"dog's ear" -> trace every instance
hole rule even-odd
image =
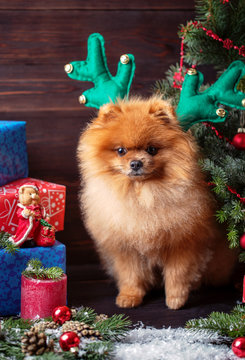
[[[98,115],[98,120],[103,122],[107,122],[116,117],[121,113],[121,109],[119,105],[117,104],[111,103],[107,103],[100,107],[100,109]]]
[[[165,101],[160,98],[153,97],[150,102],[149,113],[149,114],[153,115],[158,118],[162,119],[165,123],[172,124],[177,124],[178,122],[174,108],[168,101]]]

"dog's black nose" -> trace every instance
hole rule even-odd
[[[130,165],[131,169],[136,171],[143,167],[143,162],[139,160],[134,160],[130,162]]]

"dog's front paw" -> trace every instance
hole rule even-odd
[[[188,296],[178,296],[180,297],[174,296],[167,296],[166,301],[166,305],[171,309],[176,310],[184,306],[188,298]]]
[[[130,308],[135,307],[141,304],[142,302],[142,297],[134,295],[130,295],[122,294],[119,293],[119,294],[116,299],[116,304],[118,307],[125,308]]]

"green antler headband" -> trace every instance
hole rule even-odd
[[[104,44],[104,38],[99,33],[92,33],[88,39],[88,46],[87,57],[85,61],[74,61],[68,64],[64,67],[68,76],[73,79],[83,81],[91,81],[94,83],[94,87],[84,92],[79,98],[79,102],[85,106],[99,108],[104,104],[113,101],[113,102],[118,98],[123,98],[128,95],[135,71],[135,65],[134,56],[130,54],[121,55],[116,76],[113,77],[109,71],[106,58]]]
[[[225,105],[239,109],[245,110],[245,94],[237,90],[237,86],[240,80],[245,74],[245,64],[241,61],[234,61],[212,86],[211,86],[206,90],[202,92],[198,91],[203,82],[203,74],[192,68],[187,71],[183,85],[177,110],[177,116],[183,128],[187,130],[194,124],[198,122],[208,121],[215,122],[224,122],[228,113],[226,110],[219,106],[219,104]]]

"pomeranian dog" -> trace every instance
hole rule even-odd
[[[183,131],[179,124],[172,106],[158,97],[153,97],[147,100],[136,98],[129,100],[119,100],[116,104],[110,103],[101,107],[97,116],[82,134],[78,146],[78,158],[82,181],[82,187],[80,200],[86,227],[94,240],[101,258],[109,274],[115,278],[119,291],[116,302],[119,307],[135,307],[142,303],[143,298],[149,288],[160,283],[155,274],[157,268],[161,275],[161,281],[165,284],[166,304],[170,309],[178,309],[185,304],[192,289],[199,287],[202,282],[220,286],[229,280],[237,255],[228,248],[225,234],[215,221],[215,201],[208,187],[198,164],[199,156],[197,146],[191,134]]]

